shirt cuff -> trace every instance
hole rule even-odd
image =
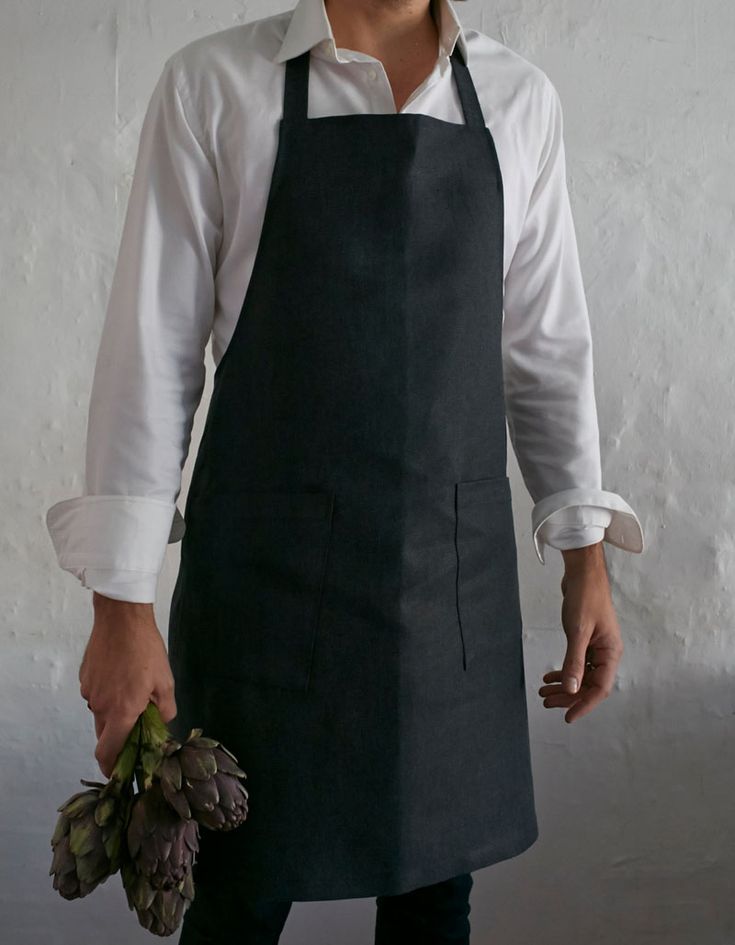
[[[167,544],[181,539],[184,529],[184,521],[174,503],[152,498],[121,495],[87,495],[57,502],[46,511],[46,524],[60,567],[72,573],[83,585],[105,593],[103,586],[110,590],[127,586],[123,599],[144,600],[128,596],[128,591],[139,592],[144,588],[145,598],[155,600],[155,590],[151,593],[151,578],[155,578],[162,568]]]
[[[543,528],[543,543],[560,550],[577,548],[597,543],[603,540],[606,526],[610,523],[612,516],[611,511],[585,506],[579,506],[574,508],[579,511],[581,516],[590,522],[596,521],[600,524],[575,524],[571,525],[546,523]]]
[[[549,495],[535,504],[532,510],[532,532],[535,550],[539,561],[544,564],[543,546],[547,544],[562,549],[566,549],[591,544],[601,540],[631,552],[642,553],[644,549],[644,537],[641,523],[631,506],[618,494],[604,490],[577,488],[572,488]]]
[[[83,568],[75,570],[83,586],[107,597],[123,601],[142,603],[155,603],[156,597],[158,574],[154,573],[130,571],[117,571],[102,569]]]

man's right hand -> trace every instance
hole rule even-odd
[[[94,715],[97,740],[95,756],[104,775],[109,778],[127,737],[149,702],[155,703],[165,724],[173,719],[177,712],[174,694],[174,681],[165,645],[155,621],[153,604],[122,601],[106,597],[94,591],[94,624],[79,671],[80,691]]]

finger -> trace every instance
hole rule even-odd
[[[567,647],[561,673],[562,684],[565,690],[570,693],[578,693],[581,687],[585,669],[587,647],[591,634],[581,629],[567,636]]]
[[[562,690],[567,691],[563,683],[563,674],[561,670],[552,670],[544,674],[542,678],[549,684],[539,688],[539,694],[544,694],[547,692],[556,692]],[[594,661],[593,662],[594,651],[592,647],[588,647],[586,653],[586,657],[582,682],[583,687],[587,681],[590,671],[593,667]]]
[[[569,723],[588,714],[599,702],[603,701],[607,697],[598,690],[591,690],[590,695],[586,698],[580,699],[569,711],[565,716],[565,721]]]
[[[114,717],[106,720],[100,733],[95,751],[95,756],[104,775],[109,778],[119,755],[124,745],[126,740],[137,720],[137,716],[132,718],[126,718]]]
[[[538,688],[538,694],[543,696],[552,694],[556,694],[568,691],[560,680],[554,683],[549,683]],[[591,678],[590,674],[591,670],[589,665],[586,664],[580,690],[575,695],[579,696],[582,689],[591,684]],[[558,675],[561,676],[560,672]]]
[[[589,673],[592,684],[603,691],[603,698],[607,697],[612,691],[614,686],[617,672],[617,668],[620,660],[620,652],[613,650],[607,650],[596,647],[595,652],[594,668],[590,668]]]
[[[86,703],[86,705],[89,710],[93,714],[96,737],[99,739],[102,730],[104,726],[104,714],[93,709],[87,696],[83,693]]]
[[[177,714],[173,682],[170,682],[154,689],[150,698],[153,703],[157,706],[160,715],[164,723],[170,722]]]
[[[561,684],[549,684],[551,685],[546,685],[539,688],[538,693],[541,696],[548,696],[566,693],[566,691]],[[573,694],[577,696],[579,694]]]
[[[551,691],[543,693],[544,706],[563,706],[568,707],[579,701],[583,696],[583,692],[579,692],[575,694],[569,693],[560,686],[558,686]]]
[[[551,708],[570,708],[581,701],[577,695],[565,693],[559,696],[550,696],[545,698],[543,702],[544,707]]]
[[[539,688],[538,695],[545,697],[544,705],[548,707],[569,707],[586,698],[590,686],[594,686],[593,670],[586,664],[581,686],[580,691],[575,694],[568,693],[562,683],[549,684]],[[562,673],[556,673],[558,677]]]
[[[544,674],[542,678],[548,682],[556,681],[560,681],[562,677],[561,671],[557,670],[552,670]]]
[[[565,718],[568,723],[582,717],[592,710],[598,704],[606,699],[612,690],[615,676],[615,661],[611,664],[603,663],[588,671],[590,686],[585,688],[579,703],[572,708]]]

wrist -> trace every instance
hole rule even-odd
[[[107,614],[114,614],[118,615],[123,614],[140,618],[148,616],[153,614],[153,604],[149,602],[137,602],[117,599],[108,597],[93,590],[93,606],[96,615],[103,616]]]
[[[564,561],[565,573],[572,574],[592,569],[605,568],[605,560],[602,540],[592,544],[581,547],[561,550]]]

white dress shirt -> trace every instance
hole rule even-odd
[[[218,365],[236,325],[254,263],[275,158],[286,60],[311,49],[308,117],[356,113],[396,113],[395,102],[382,61],[364,53],[336,46],[323,0],[299,0],[295,9],[210,34],[188,43],[166,59],[144,117],[129,200],[97,358],[89,407],[84,495],[55,502],[45,516],[59,564],[88,587],[113,598],[152,603],[167,544],[181,539],[185,526],[177,502],[195,414],[203,393],[205,348],[211,334],[213,361]],[[533,500],[532,534],[537,557],[544,564],[543,544],[566,550],[604,540],[629,551],[643,551],[643,532],[635,512],[620,495],[602,489],[590,327],[566,182],[561,108],[557,92],[544,72],[490,36],[462,26],[450,0],[438,0],[440,44],[434,69],[401,106],[401,113],[422,113],[455,123],[464,121],[448,58],[457,42],[465,55],[501,165],[505,197],[503,361],[509,434],[526,487]]]

